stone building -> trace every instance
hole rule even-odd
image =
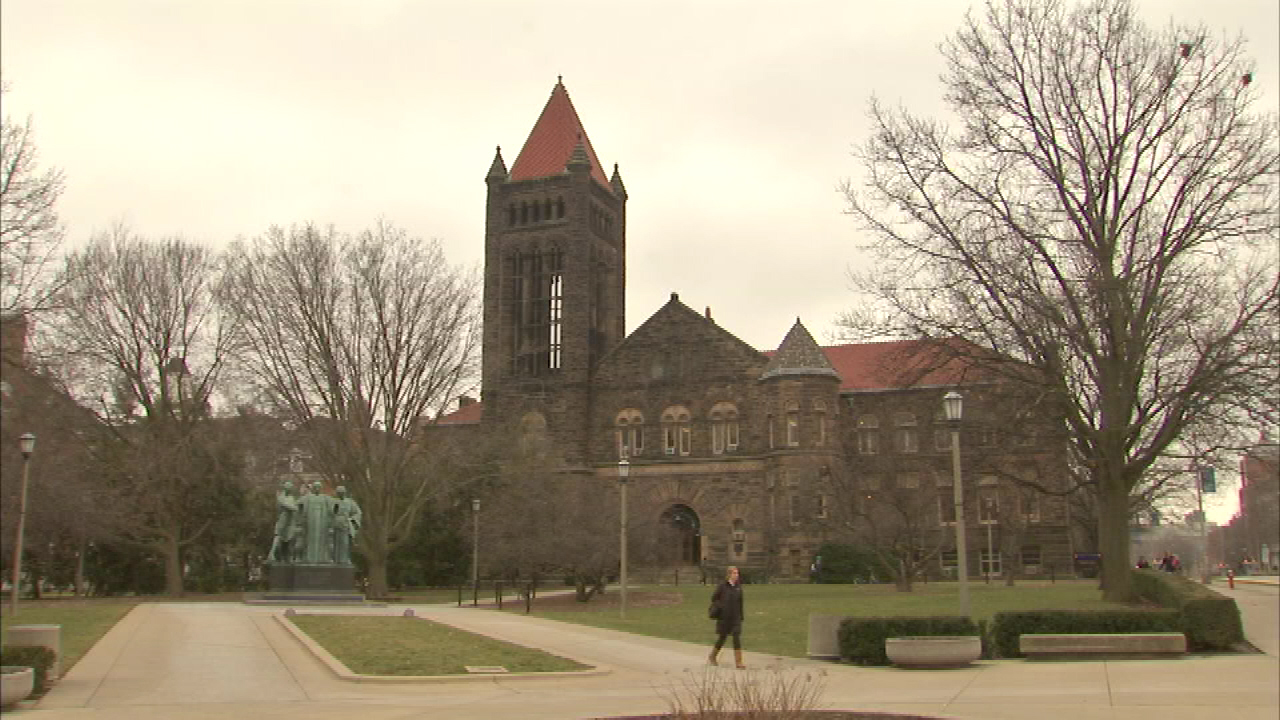
[[[559,81],[510,170],[499,148],[487,173],[482,401],[463,399],[457,411],[439,420],[440,432],[487,435],[502,427],[555,445],[565,471],[616,484],[619,459],[629,459],[631,491],[641,512],[655,513],[677,531],[677,564],[735,565],[770,578],[805,578],[816,550],[826,541],[881,542],[872,529],[902,538],[877,498],[900,499],[913,507],[906,515],[915,528],[909,541],[925,575],[946,575],[955,565],[954,540],[950,430],[941,419],[942,395],[960,387],[968,399],[963,444],[971,569],[1030,573],[1054,563],[1062,571],[1071,566],[1065,502],[1013,482],[1025,476],[1043,490],[1063,488],[1061,455],[1030,434],[1040,418],[1014,413],[994,415],[1004,382],[945,352],[945,346],[914,341],[820,347],[798,318],[776,348],[765,352],[747,345],[710,316],[683,304],[676,293],[628,336],[625,331],[627,192],[616,164],[607,176],[563,85]]]

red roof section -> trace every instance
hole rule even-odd
[[[510,180],[517,181],[546,177],[562,173],[579,139],[583,142],[591,164],[591,175],[603,188],[612,189],[563,84],[558,81],[552,91],[551,95],[510,171]]]
[[[828,359],[841,378],[841,391],[864,391],[896,389],[923,386],[945,386],[981,381],[980,373],[973,363],[946,351],[930,341],[909,340],[903,341],[830,346],[822,348]]]
[[[436,421],[435,425],[463,425],[478,424],[481,420],[483,413],[482,402],[476,401],[462,406],[453,412],[441,417]]]

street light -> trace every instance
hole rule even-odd
[[[962,414],[963,396],[954,390],[944,396],[944,410],[946,419],[951,426],[952,443],[953,491],[955,511],[956,545],[960,603],[962,616],[969,617],[970,611],[968,584],[966,535],[960,460],[960,440],[959,431]]]
[[[21,575],[21,566],[24,537],[25,514],[26,510],[30,458],[34,451],[36,438],[34,434],[29,432],[23,434],[19,439],[19,448],[23,458],[19,513],[12,566],[11,605],[10,617],[17,615]]]
[[[472,500],[473,522],[473,605],[478,604],[478,516],[480,509],[480,500],[477,498]]]
[[[625,456],[618,461],[618,475],[620,490],[621,515],[620,524],[620,582],[621,586],[620,605],[620,617],[625,620],[627,605],[628,564],[627,551],[627,486],[631,464]]]

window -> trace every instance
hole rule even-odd
[[[872,491],[877,491],[881,489],[882,483],[880,476],[876,475],[870,475],[865,478],[865,488]]]
[[[826,442],[827,428],[826,405],[822,400],[815,400],[813,404],[816,420],[817,428],[817,435],[815,443],[818,446],[824,446]]]
[[[879,425],[877,417],[872,415],[863,415],[857,419],[857,450],[859,454],[873,455],[878,453],[879,439]]]
[[[734,518],[732,525],[733,553],[740,558],[745,554],[745,524],[743,518]]]
[[[815,517],[819,519],[827,519],[829,514],[828,496],[824,494],[818,494],[815,499]]]
[[[1001,553],[997,550],[990,552],[984,548],[980,550],[980,573],[984,575],[988,575],[996,576],[1001,575],[1002,567]]]
[[[982,447],[992,447],[996,445],[996,432],[994,428],[988,425],[983,424],[975,427],[976,439],[977,444]]]
[[[1031,523],[1037,523],[1041,521],[1040,495],[1034,488],[1024,487],[1020,489],[1020,495],[1021,513],[1025,521]]]
[[[629,457],[642,455],[644,446],[643,415],[636,409],[625,409],[619,413],[616,419],[616,431],[617,451],[619,457]]]
[[[691,437],[690,416],[688,410],[682,406],[673,406],[663,412],[662,421],[665,454],[687,456],[691,451]]]
[[[920,485],[920,478],[918,473],[901,473],[896,476],[896,483],[898,488],[903,489],[917,489]]]
[[[721,454],[735,451],[738,446],[738,417],[736,408],[732,403],[721,403],[714,405],[711,411],[710,416],[712,428],[712,448],[713,454]]]
[[[950,428],[935,428],[934,433],[934,447],[936,451],[949,451],[952,447],[952,436]]]
[[[988,476],[980,479],[978,488],[979,520],[980,524],[999,524],[1000,500],[999,489],[995,478]]]
[[[918,433],[914,414],[908,413],[897,413],[895,417],[895,433],[897,440],[897,451],[903,453],[915,453],[919,451]]]
[[[954,549],[944,550],[940,553],[940,564],[943,569],[949,569],[953,570],[958,567],[958,552]]]
[[[768,439],[768,446],[771,450],[775,448],[774,416],[771,414],[766,415],[766,420]]]
[[[790,497],[790,521],[792,525],[798,525],[801,521],[803,517],[803,513],[801,496],[793,493]]]
[[[786,413],[786,439],[788,447],[795,447],[799,446],[799,404],[793,401],[787,404]]]
[[[1039,545],[1024,545],[1021,549],[1021,557],[1023,566],[1035,566],[1038,568],[1041,564],[1041,549]]]
[[[954,525],[956,515],[955,511],[954,490],[952,486],[946,486],[937,488],[937,499],[940,525]]]

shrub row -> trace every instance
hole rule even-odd
[[[1183,630],[1179,614],[1173,610],[1155,610],[1071,611],[1067,610],[1002,612],[995,615],[990,628],[990,644],[996,657],[1019,657],[1019,635],[1037,633],[1074,634],[1179,632]]]
[[[1202,584],[1177,574],[1150,569],[1134,569],[1133,574],[1133,588],[1138,597],[1177,612],[1180,618],[1180,628],[1187,636],[1189,649],[1193,651],[1228,650],[1244,640],[1242,621],[1234,599],[1220,595]]]
[[[932,616],[928,617],[889,617],[847,618],[841,622],[839,630],[839,646],[842,659],[861,665],[888,665],[889,661],[885,651],[885,639],[891,637],[914,636],[970,636],[981,635],[980,629],[970,618],[958,616]]]
[[[34,679],[33,686],[35,694],[40,694],[47,688],[46,684],[49,671],[56,659],[56,655],[52,649],[42,646],[17,646],[3,648],[0,652],[0,665],[28,667],[34,668]]]

